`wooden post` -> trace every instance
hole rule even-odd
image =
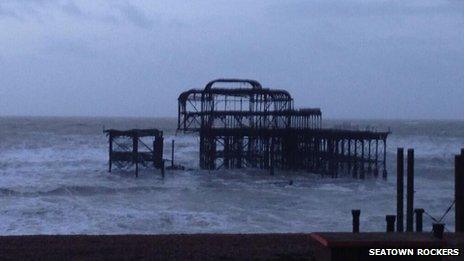
[[[406,231],[409,232],[413,232],[413,219],[414,197],[414,149],[408,149],[407,156],[407,210]]]
[[[404,213],[404,196],[403,192],[404,188],[404,149],[402,148],[398,148],[397,151],[397,231],[399,232],[403,232],[404,230],[404,223],[403,219]]]
[[[464,232],[464,154],[455,156],[455,232]]]
[[[395,222],[396,216],[394,215],[386,215],[386,222],[387,224],[386,228],[386,232],[394,232]]]
[[[109,134],[109,171],[111,174],[112,168],[112,159],[113,143],[113,137],[110,131]]]
[[[415,212],[416,220],[416,232],[422,232],[423,230],[423,213],[425,212],[424,209],[415,209],[414,212]]]
[[[354,210],[352,210],[352,214],[353,220],[352,224],[353,228],[353,233],[359,233],[360,221],[360,212],[362,212],[358,209]]]
[[[442,223],[434,223],[432,224],[433,228],[433,233],[434,237],[439,238],[437,239],[442,239],[443,237],[444,229],[445,225]]]

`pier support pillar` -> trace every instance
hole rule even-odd
[[[360,168],[360,178],[363,179],[365,178],[365,142],[363,139],[361,142],[361,151]]]
[[[386,162],[386,156],[387,158],[386,149],[386,139],[383,139],[383,150],[384,148],[383,155],[383,179],[387,179],[387,175]]]
[[[157,168],[161,168],[163,159],[163,152],[164,138],[161,136],[157,136],[153,142],[153,146],[154,162],[154,166]]]

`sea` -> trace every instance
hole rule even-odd
[[[436,120],[324,120],[324,127],[391,130],[387,143],[387,180],[368,176],[363,180],[342,176],[336,179],[306,172],[278,171],[271,177],[267,171],[256,169],[224,170],[210,171],[198,169],[199,138],[196,134],[176,132],[176,119],[164,118],[4,117],[0,117],[0,235],[59,234],[160,234],[183,233],[254,233],[340,231],[351,231],[352,225],[351,209],[361,209],[360,231],[386,231],[385,215],[396,214],[396,151],[398,147],[415,148],[415,208],[424,208],[424,230],[430,231],[433,219],[444,222],[448,231],[454,231],[454,157],[464,146],[464,121]],[[108,142],[103,130],[110,128],[121,129],[144,128],[162,128],[165,137],[164,158],[171,159],[171,141],[175,140],[175,163],[184,166],[186,170],[167,170],[163,180],[159,170],[143,169],[136,179],[133,170],[118,170],[108,173]]]

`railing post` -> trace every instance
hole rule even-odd
[[[416,218],[416,232],[422,232],[423,230],[423,217],[424,209],[423,209],[419,208],[421,209],[416,209],[414,210]]]
[[[398,148],[397,151],[397,231],[399,232],[403,232],[404,230],[404,223],[403,219],[404,213],[404,149],[402,148]]]
[[[353,229],[353,233],[359,233],[360,223],[360,212],[362,212],[358,209],[354,210],[352,210],[353,224],[352,222]]]
[[[414,149],[408,149],[407,158],[407,210],[406,231],[409,232],[413,232],[413,222],[414,194]]]
[[[386,215],[386,222],[387,224],[386,228],[386,232],[394,232],[395,222],[396,216],[394,215]]]
[[[433,233],[434,237],[439,238],[437,239],[442,239],[443,237],[444,229],[445,225],[442,223],[434,223],[433,226]]]

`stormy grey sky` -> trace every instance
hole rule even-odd
[[[411,1],[397,0],[380,1],[372,0],[307,1],[299,0],[191,0],[137,1],[23,0],[19,1],[1,0],[0,5],[0,115],[119,116],[176,116],[177,96],[181,91],[192,88],[202,88],[210,79],[228,77],[257,79],[266,87],[287,89],[294,96],[296,107],[321,107],[325,116],[333,118],[444,118],[464,119],[464,2],[459,0],[415,0]]]

